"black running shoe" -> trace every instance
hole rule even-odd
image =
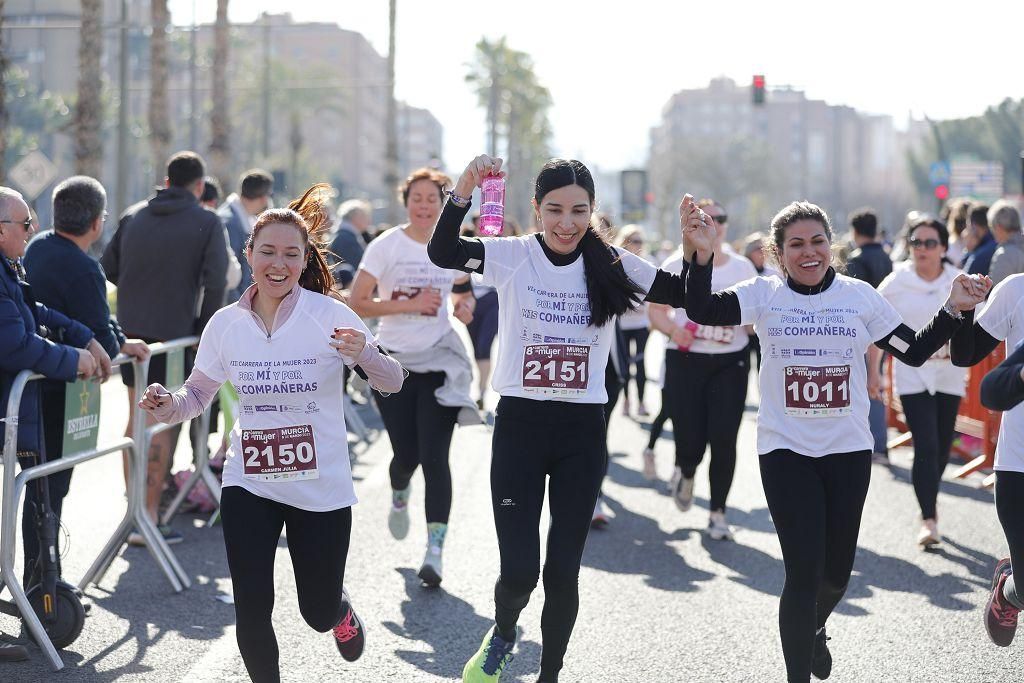
[[[343,604],[345,608],[345,613],[338,625],[334,627],[332,633],[338,651],[346,661],[353,662],[359,659],[363,652],[365,644],[365,632],[364,625],[354,611],[346,591],[343,600]]]
[[[831,639],[826,634],[825,627],[821,627],[816,633],[812,655],[811,664],[811,673],[820,680],[824,680],[830,677],[832,665],[832,658],[826,642]]]

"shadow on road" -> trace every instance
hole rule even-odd
[[[686,540],[695,530],[689,529],[680,529],[670,534],[662,530],[656,520],[629,510],[613,499],[605,496],[605,502],[615,515],[613,523],[614,532],[607,535],[598,531],[591,532],[584,554],[582,565],[615,574],[631,574],[643,576],[646,584],[657,589],[679,592],[692,592],[699,588],[698,583],[714,578],[713,574],[690,567],[670,542]]]
[[[782,561],[760,550],[742,544],[742,530],[737,530],[738,542],[712,540],[708,535],[702,534],[701,542],[704,549],[713,560],[731,570],[735,575],[729,576],[728,580],[768,595],[780,596],[785,579],[785,573]]]
[[[222,637],[227,626],[235,622],[234,608],[229,604],[220,604],[218,609],[195,609],[196,602],[214,601],[219,593],[216,580],[229,576],[221,532],[193,526],[190,514],[177,517],[174,525],[185,537],[184,543],[172,547],[192,581],[192,587],[176,595],[145,548],[128,547],[122,550],[119,561],[127,562],[128,567],[119,577],[116,586],[111,588],[108,581],[87,588],[85,594],[93,604],[93,614],[101,611],[118,616],[128,630],[111,632],[112,640],[106,648],[87,659],[76,652],[74,643],[61,653],[68,670],[77,678],[92,681],[116,681],[128,676],[156,680],[167,673],[156,674],[153,667],[141,663],[150,648],[158,646],[163,638],[172,633],[187,640],[207,641]],[[24,673],[42,675],[41,680],[52,680],[53,675],[38,648],[30,645],[32,670]],[[96,621],[92,616],[86,619],[84,629],[89,630]],[[131,659],[117,666],[110,665],[130,653]]]
[[[453,678],[460,674],[465,663],[477,649],[484,634],[494,623],[492,617],[479,615],[469,603],[439,587],[435,589],[426,589],[412,568],[397,568],[397,572],[402,576],[407,598],[401,605],[402,623],[386,621],[381,624],[393,634],[411,641],[421,642],[429,646],[430,652],[398,649],[394,653],[398,658],[429,674]],[[521,672],[524,680],[535,680],[522,670],[528,666],[539,666],[541,643],[524,639],[519,644],[515,661],[508,673]]]
[[[899,558],[880,555],[871,550],[860,547],[857,552],[854,569],[845,598],[836,611],[845,614],[860,615],[866,612],[861,608],[845,601],[868,598],[874,593],[871,588],[926,596],[929,604],[946,610],[965,611],[976,609],[972,603],[960,596],[967,596],[976,591],[976,585],[950,573],[931,575],[913,563]]]

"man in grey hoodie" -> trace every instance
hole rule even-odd
[[[217,215],[203,208],[198,201],[203,194],[205,167],[203,160],[194,152],[179,152],[169,159],[164,187],[148,200],[130,207],[121,218],[118,227],[101,260],[107,279],[118,287],[117,315],[125,334],[152,343],[199,334],[216,311],[224,305],[227,262],[225,231]],[[147,491],[147,511],[156,523],[159,502],[179,432],[173,428],[151,438],[148,456]],[[152,357],[147,383],[166,383],[166,353]],[[134,374],[132,365],[122,365],[122,377],[128,388],[130,428],[135,409]],[[181,536],[167,527],[160,528],[168,543],[180,542]],[[141,537],[133,533],[130,541],[141,544]],[[201,292],[203,301],[197,319],[196,312]],[[186,353],[186,376],[190,359]]]

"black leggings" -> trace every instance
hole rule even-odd
[[[276,683],[280,680],[278,646],[271,619],[275,595],[274,564],[282,527],[286,528],[289,553],[291,557],[300,612],[308,625],[318,632],[327,632],[339,623],[343,616],[342,592],[352,519],[350,507],[326,512],[310,512],[257,496],[238,486],[227,486],[222,489],[221,510],[225,546],[234,594],[237,643],[248,673],[254,683]]]
[[[957,396],[938,392],[933,395],[926,392],[911,394],[899,395],[908,426],[913,437],[914,459],[912,469],[912,477],[915,493],[921,509],[923,519],[936,519],[936,501],[942,475],[947,465],[954,436],[956,418],[961,398]]]
[[[1024,473],[1013,471],[998,471],[996,475],[995,492],[995,500],[998,517],[1008,544],[1012,569],[1024,567]],[[1024,589],[1017,592],[1013,575],[1010,576],[1004,589],[1004,593],[1014,605],[1024,605]]]
[[[809,680],[815,631],[822,627],[845,593],[854,562],[862,512],[870,480],[871,452],[865,451],[809,457],[787,450],[776,450],[760,456],[760,471],[765,495],[781,546],[786,576],[780,603],[779,619],[781,638],[789,681],[803,683]]]
[[[605,469],[605,426],[601,405],[502,397],[497,405],[492,447],[491,480],[492,506],[500,553],[500,575],[495,588],[495,621],[500,633],[510,636],[538,581],[540,562],[539,526],[548,478],[550,521],[543,575],[545,598],[541,621],[543,646],[540,679],[556,682],[579,608],[578,575],[591,519]]]
[[[749,366],[749,351],[745,350],[724,354],[704,354],[666,350],[666,368],[665,387],[669,395],[670,415],[675,429],[676,463],[685,477],[693,478],[710,442],[711,458],[709,473],[711,487],[710,510],[724,512],[736,465],[736,441],[745,406]]]
[[[459,408],[439,405],[434,392],[443,385],[446,375],[442,372],[415,373],[410,371],[401,391],[385,397],[373,392],[392,445],[393,455],[389,469],[392,488],[398,490],[406,489],[418,465],[422,467],[425,484],[425,512],[427,523],[448,523],[452,501],[452,485],[449,457],[450,446]]]
[[[622,334],[628,359],[626,373],[629,371],[629,365],[633,365],[638,402],[643,403],[645,391],[646,380],[645,357],[645,349],[650,333],[647,328],[628,330],[622,330]],[[629,384],[627,376],[622,388],[624,398],[628,403],[628,390]]]
[[[647,448],[653,450],[664,429],[665,424],[669,418],[671,411],[669,400],[669,392],[663,387],[661,390],[661,406],[658,414],[651,423],[650,433]]]

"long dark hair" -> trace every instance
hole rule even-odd
[[[292,225],[298,230],[302,237],[306,253],[306,264],[299,278],[299,285],[308,290],[329,296],[335,286],[333,274],[324,256],[327,250],[324,242],[330,219],[328,209],[332,191],[327,183],[319,183],[312,186],[298,199],[292,201],[286,209],[269,209],[260,214],[257,219],[247,245],[247,249],[252,249],[259,231],[267,225],[274,223]]]
[[[640,306],[644,292],[638,285],[628,278],[616,253],[608,243],[607,237],[598,231],[592,221],[580,241],[592,324],[596,327],[602,326],[615,317]],[[571,185],[578,185],[587,192],[592,207],[595,201],[595,185],[591,173],[583,163],[577,160],[551,159],[542,167],[535,181],[535,199],[538,209],[545,196],[551,191]]]

